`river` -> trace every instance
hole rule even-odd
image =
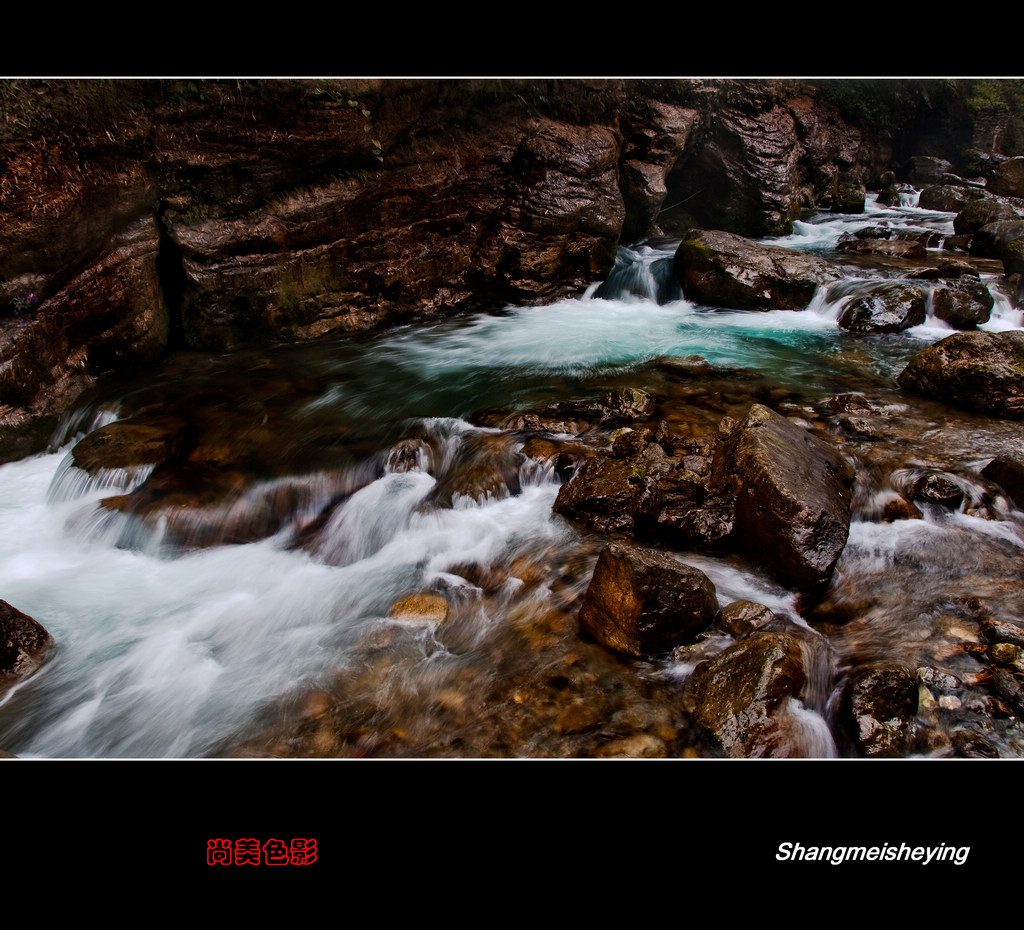
[[[805,311],[750,313],[697,306],[672,293],[663,273],[676,243],[650,242],[623,249],[609,283],[573,300],[417,325],[343,341],[219,355],[182,353],[145,380],[84,399],[55,439],[57,450],[0,467],[0,597],[39,620],[57,641],[48,662],[0,703],[0,748],[26,758],[691,756],[703,754],[678,700],[692,662],[624,660],[579,634],[574,617],[603,540],[570,524],[551,509],[564,473],[522,453],[523,437],[492,427],[480,412],[497,407],[515,411],[631,385],[653,394],[673,425],[700,430],[761,401],[832,438],[857,468],[853,526],[826,602],[830,619],[802,617],[796,596],[739,558],[687,553],[714,581],[721,605],[742,597],[763,603],[816,635],[818,682],[794,715],[790,756],[831,756],[849,753],[834,734],[835,699],[847,668],[869,658],[889,658],[955,676],[957,686],[921,709],[916,755],[947,755],[956,730],[977,731],[1000,756],[1024,756],[1024,737],[1014,720],[991,717],[981,664],[964,644],[976,643],[978,603],[992,616],[1020,617],[1024,516],[1006,498],[987,496],[971,477],[997,453],[1022,451],[1019,426],[959,412],[900,392],[893,379],[914,353],[952,330],[936,318],[896,336],[854,336],[836,325],[841,305],[818,296]],[[110,502],[143,486],[150,469],[111,470],[91,479],[68,463],[74,442],[112,420],[154,410],[174,412],[203,437],[192,464],[220,465],[218,482],[163,490],[188,502],[127,513]],[[951,234],[953,215],[870,201],[864,216],[811,216],[779,243],[843,262],[853,279],[898,274],[896,265],[835,255],[839,234],[881,221]],[[928,468],[952,475],[967,493],[959,509],[923,505],[921,519],[881,522],[879,509]],[[878,416],[870,436],[838,428],[825,401],[851,391],[869,398]],[[999,269],[978,264],[997,301],[987,329],[1023,328],[1021,316],[998,291]],[[665,361],[701,355],[719,373],[694,383]],[[422,596],[412,620],[397,605],[412,594]],[[707,656],[728,644],[721,636],[701,646]]]

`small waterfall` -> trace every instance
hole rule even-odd
[[[681,299],[682,295],[673,273],[672,252],[659,251],[646,246],[635,249],[619,246],[616,261],[606,280],[594,292],[592,296],[599,299],[614,300],[625,300],[636,298],[662,305]]]

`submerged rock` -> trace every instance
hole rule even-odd
[[[667,553],[634,545],[612,543],[602,550],[579,612],[579,623],[599,641],[620,652],[639,657],[670,651],[675,646],[694,641],[698,634],[710,626],[719,610],[714,586],[704,573],[684,563]]]
[[[449,618],[450,612],[450,606],[447,600],[442,596],[430,593],[421,592],[406,596],[394,602],[389,609],[389,617],[400,620],[443,622]]]
[[[912,358],[897,379],[901,388],[992,416],[1013,419],[1024,417],[1024,331],[1008,331],[1003,333],[973,332],[956,333],[926,348]]]

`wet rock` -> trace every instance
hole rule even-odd
[[[970,263],[959,259],[943,258],[937,266],[915,270],[906,275],[907,280],[935,280],[946,279],[957,280],[965,276],[980,282],[978,274]]]
[[[1014,644],[1003,642],[998,642],[990,645],[988,651],[989,658],[995,663],[1007,665],[1014,665],[1018,663],[1021,655],[1022,647]]]
[[[893,522],[898,520],[915,519],[921,519],[923,515],[919,509],[909,500],[901,495],[897,494],[885,501],[882,510],[882,522]]]
[[[799,640],[790,633],[756,632],[711,660],[698,665],[688,682],[684,700],[696,726],[702,729],[729,755],[735,757],[770,757],[780,740],[780,716],[788,699],[798,699],[806,679]]]
[[[972,236],[985,226],[1002,221],[1012,221],[1020,218],[1016,211],[1009,205],[993,197],[984,197],[970,203],[959,212],[954,220],[954,230],[957,235],[968,235]]]
[[[959,728],[952,735],[952,744],[957,756],[964,758],[999,758],[998,748],[982,734],[973,729]]]
[[[926,247],[921,242],[898,239],[883,239],[854,237],[840,239],[836,247],[838,251],[860,254],[871,254],[889,257],[910,258],[923,258],[926,254]]]
[[[852,214],[863,214],[865,209],[866,189],[862,182],[846,180],[837,183],[832,205],[832,211],[837,213]]]
[[[781,247],[764,245],[727,232],[692,229],[678,247],[674,261],[674,272],[686,298],[702,304],[747,310],[803,309],[809,304],[819,286],[837,281],[843,276],[840,270],[830,263],[810,255]]]
[[[394,602],[389,609],[389,616],[397,620],[444,622],[450,617],[450,606],[447,600],[442,596],[430,593],[416,593],[404,597]]]
[[[1003,333],[971,332],[956,333],[928,347],[913,357],[896,380],[902,388],[996,417],[1016,419],[1024,416],[1024,332],[1008,331]]]
[[[157,261],[160,235],[152,208],[154,193],[137,175],[127,190],[120,178],[91,191],[63,223],[52,221],[35,231],[37,241],[20,243],[22,254],[10,254],[19,244],[7,238],[0,246],[0,260],[7,273],[0,275],[0,291],[8,290],[11,267],[25,264],[46,278],[30,289],[41,291],[41,302],[31,317],[12,321],[0,320],[0,431],[11,425],[21,431],[65,411],[78,396],[112,374],[119,376],[141,372],[166,350],[171,318],[163,296]],[[2,460],[17,457],[0,448]]]
[[[927,186],[921,191],[917,205],[923,209],[936,210],[947,212],[957,212],[961,210],[969,203],[985,196],[983,192],[966,187],[942,184]]]
[[[993,644],[1002,642],[1024,647],[1024,628],[1010,622],[997,620],[983,620],[980,624],[980,632],[983,640],[989,644]]]
[[[992,693],[998,698],[1005,702],[1019,714],[1024,712],[1024,675],[1008,668],[998,668],[993,671],[990,683]]]
[[[447,508],[455,506],[462,499],[480,502],[490,499],[500,499],[521,493],[520,467],[525,458],[508,435],[482,432],[465,437],[454,460],[439,478],[437,484],[424,500],[426,505]]]
[[[396,473],[401,473],[413,470],[423,471],[429,474],[433,472],[433,467],[437,452],[435,443],[428,437],[408,437],[397,442],[388,453],[385,466],[387,472]]]
[[[776,617],[773,611],[765,605],[747,600],[739,600],[731,603],[722,608],[716,626],[739,640],[744,638],[773,621]]]
[[[712,481],[714,488],[733,490],[736,500],[734,540],[743,553],[770,570],[780,580],[801,590],[811,590],[827,581],[848,539],[853,469],[835,449],[763,405],[754,405],[729,438],[716,450]]]
[[[5,601],[0,600],[0,695],[18,682],[28,677],[38,668],[54,641],[46,629],[31,617],[13,607]]]
[[[1013,272],[1006,269],[1004,256],[1009,256],[1011,268],[1015,267],[1016,251],[1015,244],[1024,238],[1024,218],[1018,217],[1013,219],[1001,220],[984,225],[973,234],[970,251],[971,255],[998,259],[1004,261],[1004,269],[1008,275]]]
[[[1004,274],[1008,280],[1014,276],[1024,275],[1024,236],[1013,240],[1005,244],[999,254],[1004,266]],[[1017,304],[1019,307],[1021,302],[1018,297]]]
[[[570,481],[560,487],[553,507],[554,511],[600,532],[632,532],[656,476],[670,470],[673,466],[659,446],[648,442],[640,452],[627,458],[599,455],[589,458]]]
[[[994,175],[988,185],[989,189],[993,194],[1017,197],[1024,197],[1024,157],[1017,156],[1006,160],[996,168]]]
[[[918,707],[918,689],[916,677],[909,669],[894,665],[862,666],[851,673],[844,689],[840,704],[839,718],[862,755],[878,757],[902,757],[908,754],[913,736],[913,726]]]
[[[494,419],[502,429],[517,431],[544,432],[577,436],[599,425],[605,426],[620,422],[630,422],[648,417],[654,411],[655,405],[649,394],[639,388],[625,387],[615,391],[608,392],[598,399],[578,401],[560,401],[535,410]]]
[[[934,315],[957,329],[966,330],[988,321],[994,304],[994,299],[989,290],[978,279],[965,277],[958,280],[954,286],[944,286],[935,289],[932,294],[932,303]]]
[[[92,432],[77,443],[71,451],[73,465],[95,476],[100,470],[127,469],[144,465],[157,465],[168,461],[183,447],[186,422],[183,418],[172,415],[142,415],[110,423]]]
[[[714,585],[703,573],[666,553],[638,546],[612,543],[602,550],[579,612],[579,623],[599,641],[617,651],[639,657],[671,651],[674,646],[692,641],[713,622],[718,606]]]
[[[964,491],[958,483],[943,474],[937,473],[931,473],[922,476],[914,483],[912,494],[913,499],[921,502],[938,504],[949,509],[957,509],[964,501]]]
[[[1024,508],[1024,462],[1004,456],[997,456],[982,469],[981,475],[987,479],[999,485],[1018,508]]]
[[[952,170],[952,163],[944,159],[933,156],[914,156],[910,159],[907,180],[918,186],[931,185],[941,182],[944,176]]]
[[[857,298],[845,308],[838,320],[840,326],[853,332],[866,333],[883,333],[898,332],[923,323],[926,318],[926,295],[921,289],[909,284],[893,283],[884,283],[871,288],[870,293]]]

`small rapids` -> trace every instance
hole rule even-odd
[[[153,376],[113,396],[86,402],[68,416],[55,440],[57,451],[0,467],[0,597],[43,623],[58,644],[39,672],[0,698],[0,748],[26,758],[688,756],[709,752],[689,722],[682,694],[696,664],[733,644],[729,634],[708,635],[685,656],[626,661],[580,633],[575,615],[606,537],[583,531],[551,510],[570,469],[549,448],[554,440],[587,450],[607,448],[607,436],[499,427],[502,417],[637,386],[656,398],[673,428],[707,436],[724,416],[741,417],[753,402],[766,403],[835,444],[856,467],[853,526],[832,583],[818,605],[809,605],[738,556],[680,552],[714,582],[720,605],[743,599],[765,605],[800,638],[808,683],[784,708],[775,755],[826,758],[852,754],[839,726],[840,694],[851,669],[867,661],[899,661],[922,674],[917,755],[948,754],[958,729],[981,735],[1000,756],[1024,756],[1024,740],[1013,717],[992,718],[978,632],[982,616],[1015,622],[1024,612],[1024,514],[977,475],[996,454],[1022,451],[1018,428],[903,395],[893,380],[914,352],[953,331],[930,311],[926,322],[900,334],[859,337],[837,325],[845,305],[882,272],[833,254],[840,235],[879,222],[950,233],[953,214],[869,203],[866,215],[813,217],[776,244],[827,255],[849,269],[849,278],[799,311],[743,312],[684,300],[671,275],[674,241],[623,246],[610,276],[577,299],[417,325],[347,341],[219,356],[175,357]],[[177,472],[174,458],[91,472],[75,464],[74,445],[112,424],[140,422],[152,408],[169,409],[201,437]],[[959,507],[922,503],[917,518],[888,521],[887,508],[934,472],[963,489]],[[996,300],[987,330],[1021,329],[1024,320],[984,272]],[[843,417],[827,405],[836,395],[864,398],[865,417]],[[703,381],[679,372],[696,355],[710,367]]]

